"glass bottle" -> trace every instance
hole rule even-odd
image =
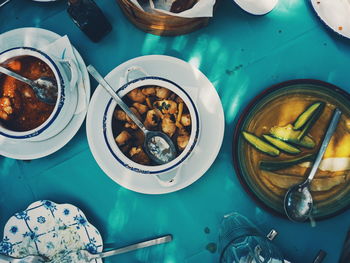
[[[99,41],[112,30],[112,26],[103,13],[93,0],[68,0],[68,6],[67,11],[69,15],[75,23],[94,43]]]

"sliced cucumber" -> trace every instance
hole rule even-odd
[[[311,149],[315,147],[316,143],[315,142],[312,138],[308,136],[304,136],[301,140],[291,140],[290,142],[303,147]]]
[[[313,161],[315,157],[315,154],[306,154],[306,155],[299,157],[291,159],[286,160],[272,161],[261,161],[259,165],[260,169],[268,171],[274,171],[287,168],[294,165],[304,162],[309,161]]]
[[[324,102],[315,102],[310,106],[301,114],[299,116],[296,120],[293,125],[293,129],[295,130],[299,130],[300,129],[310,121],[318,110],[321,108],[323,109],[325,104]]]
[[[280,153],[280,151],[276,148],[260,139],[260,138],[250,133],[243,131],[242,134],[245,139],[252,145],[257,149],[264,153],[265,153],[271,156],[278,156]]]
[[[288,143],[277,138],[275,138],[269,135],[263,135],[264,138],[273,145],[280,149],[281,150],[288,153],[293,154],[297,154],[301,152],[298,148],[289,144]]]
[[[301,131],[297,131],[293,130],[293,126],[290,124],[287,125],[282,127],[276,126],[272,127],[270,130],[271,135],[281,140],[289,142],[306,148],[311,148],[315,147],[315,142],[308,136],[303,136],[301,140],[298,139],[299,135],[300,135]]]
[[[325,107],[325,103],[322,102],[318,108],[316,109],[314,113],[308,121],[304,127],[301,131],[298,137],[298,140],[300,140],[306,135],[307,135],[310,130],[314,124],[318,119],[323,111]]]

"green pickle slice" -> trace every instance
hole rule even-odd
[[[263,136],[267,141],[281,150],[287,153],[293,154],[297,154],[301,152],[301,150],[294,146],[289,144],[288,143],[277,138],[275,138],[269,135],[263,135]]]
[[[306,155],[291,159],[285,160],[279,160],[273,161],[269,160],[265,161],[261,161],[259,165],[260,169],[268,171],[274,171],[287,168],[294,165],[305,162],[309,161],[313,161],[315,157],[315,154],[311,154],[307,154]]]
[[[282,127],[276,126],[272,127],[270,130],[271,135],[281,140],[289,142],[306,148],[310,148],[311,149],[315,147],[315,143],[312,138],[306,135],[301,138],[303,139],[299,140],[298,138],[301,133],[300,131],[295,131],[292,126],[293,125],[289,124],[287,125]]]
[[[296,120],[293,125],[293,129],[296,130],[298,130],[302,128],[305,124],[309,122],[312,118],[322,107],[322,110],[325,104],[324,102],[315,102],[310,106],[301,114],[300,114]]]
[[[271,156],[277,156],[280,154],[280,150],[269,144],[258,137],[250,133],[243,131],[242,134],[243,136],[247,141],[248,142],[257,149],[264,153],[265,153]]]

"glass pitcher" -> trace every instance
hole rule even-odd
[[[237,213],[231,213],[223,218],[219,232],[219,243],[220,259],[220,263],[284,263],[283,258],[277,247],[275,247],[269,239],[258,231],[257,227],[245,217]]]

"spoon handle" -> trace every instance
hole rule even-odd
[[[26,78],[12,71],[7,69],[7,68],[0,66],[0,72],[6,75],[10,76],[27,84],[31,86],[33,86],[33,81]]]
[[[120,254],[125,253],[147,247],[165,243],[172,241],[172,235],[167,235],[158,238],[142,242],[127,246],[117,249],[105,252],[100,253],[95,256],[97,257],[93,257],[93,259],[98,258],[103,258],[111,256]]]
[[[105,89],[113,98],[125,112],[135,123],[143,132],[147,132],[147,130],[143,124],[129,108],[123,101],[116,93],[113,89],[107,82],[97,71],[92,65],[90,65],[86,68],[89,72],[101,86],[105,88]]]
[[[336,128],[342,113],[337,107],[334,112],[326,133],[319,150],[307,180],[309,182],[313,179],[319,166],[323,156],[326,150],[332,136]]]
[[[6,0],[0,4],[0,8],[1,7],[8,3],[10,0]]]

